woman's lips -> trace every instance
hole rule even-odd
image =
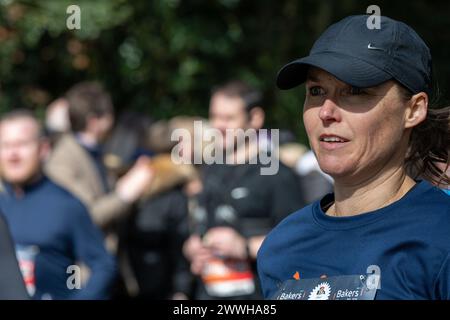
[[[320,145],[323,149],[331,151],[345,147],[349,142],[350,140],[347,139],[343,137],[333,134],[322,134],[319,138],[319,143]]]

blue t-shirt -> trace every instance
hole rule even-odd
[[[93,223],[85,206],[71,194],[45,177],[22,189],[23,195],[17,196],[11,185],[5,183],[5,191],[0,193],[0,210],[4,215],[11,232],[12,237],[16,247],[16,252],[28,292],[35,299],[103,299],[108,298],[111,287],[116,275],[116,267],[114,258],[106,252],[103,242],[103,237],[100,231]],[[88,282],[77,290],[77,266],[81,262],[88,266],[91,273]]]
[[[325,214],[321,207],[332,202],[335,195],[331,194],[318,201],[294,213],[285,219],[267,236],[258,253],[258,270],[263,292],[265,298],[272,298],[282,284],[296,275],[297,279],[311,279],[323,276],[332,277],[351,275],[363,275],[368,273],[368,266],[378,266],[380,273],[380,287],[376,294],[376,299],[450,299],[450,198],[441,191],[427,182],[423,181],[414,186],[402,199],[390,205],[375,211],[351,217],[333,217]]]

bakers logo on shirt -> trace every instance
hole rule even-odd
[[[330,296],[331,290],[331,288],[328,282],[323,282],[319,284],[311,291],[311,293],[309,295],[308,300],[328,300]]]

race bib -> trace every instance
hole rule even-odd
[[[210,260],[203,271],[202,278],[204,284],[207,292],[210,296],[220,297],[224,298],[229,297],[252,294],[255,290],[254,279],[253,273],[248,262],[243,260],[214,258]]]
[[[374,300],[380,279],[378,275],[350,275],[348,276],[339,276],[326,278],[306,279],[295,280],[291,279],[284,282],[272,298],[274,300]]]
[[[39,252],[39,248],[37,246],[33,246],[17,245],[16,248],[16,254],[18,261],[19,266],[23,277],[28,294],[32,297],[34,296],[36,290],[35,269],[35,261],[36,257]]]

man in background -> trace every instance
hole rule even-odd
[[[151,182],[152,172],[149,165],[149,158],[145,157],[139,158],[129,171],[117,181],[109,175],[103,161],[102,144],[112,128],[114,121],[114,111],[110,95],[97,82],[84,82],[76,85],[68,91],[65,97],[68,104],[68,110],[71,132],[61,137],[57,143],[46,164],[46,173],[55,181],[63,186],[81,199],[88,208],[93,220],[107,235],[107,247],[111,252],[116,253],[118,238],[118,230],[120,223],[129,214],[132,204],[140,198]]]
[[[232,81],[214,90],[211,97],[209,113],[210,125],[221,133],[223,138],[219,143],[221,148],[229,155],[224,164],[203,165],[203,190],[199,196],[199,205],[193,215],[194,232],[184,245],[184,253],[191,263],[191,271],[199,277],[196,295],[196,299],[244,299],[261,298],[255,275],[255,260],[257,252],[266,234],[282,219],[304,205],[298,181],[293,172],[280,162],[277,173],[270,175],[261,174],[263,166],[259,161],[251,161],[268,150],[261,150],[261,145],[270,149],[271,141],[260,141],[264,138],[259,136],[257,141],[250,141],[239,143],[236,135],[239,130],[253,130],[257,132],[263,127],[265,115],[262,105],[261,93],[248,85],[240,81]]]
[[[108,297],[116,272],[114,259],[107,252],[103,244],[102,234],[92,222],[84,205],[67,191],[54,183],[43,174],[42,163],[48,152],[48,142],[43,138],[41,126],[32,113],[24,110],[17,110],[3,116],[0,122],[0,170],[4,189],[0,194],[0,208],[10,228],[20,266],[29,295],[35,299],[104,299]],[[84,263],[91,271],[90,279],[84,286],[80,286],[80,275],[76,262]]]

